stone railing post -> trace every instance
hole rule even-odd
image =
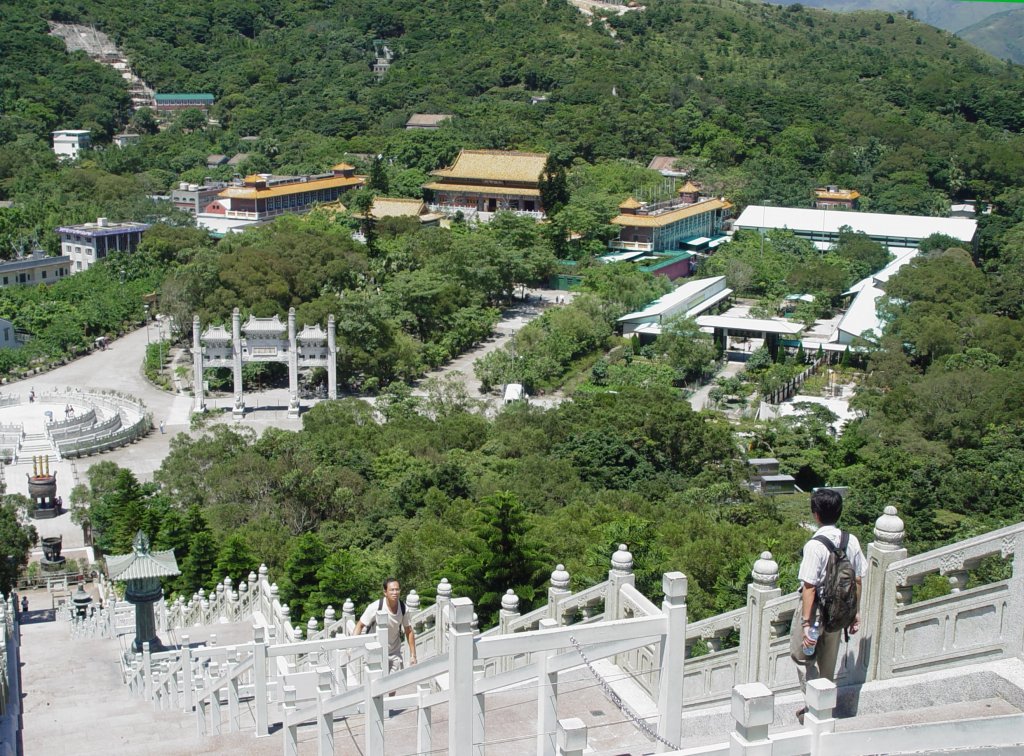
[[[837,691],[834,683],[823,678],[807,681],[805,695],[807,709],[804,720],[804,728],[808,730],[812,737],[811,748],[811,754],[819,753],[821,738],[822,734],[834,732],[836,723],[833,714],[837,699]]]
[[[452,593],[452,588],[447,578],[442,578],[436,589],[435,618],[435,630],[434,634],[436,655],[444,654],[448,641],[447,623]]]
[[[509,624],[520,616],[520,601],[513,589],[508,589],[501,599],[501,607],[499,611],[499,620],[500,630],[502,634],[507,634]]]
[[[382,657],[386,659],[386,648],[381,648],[377,641],[365,643],[365,673],[363,677],[364,694],[365,742],[365,754],[385,754],[384,723],[384,698],[380,696],[372,696],[373,683],[380,679],[384,673],[381,666]]]
[[[735,722],[735,730],[730,736],[730,756],[771,756],[773,748],[772,743],[768,736],[768,730],[774,719],[774,696],[771,690],[761,683],[747,683],[734,686],[732,691],[731,712]]]
[[[268,658],[267,649],[268,645],[265,628],[261,626],[253,626],[253,671],[254,699],[256,730],[255,737],[265,737],[269,735],[268,728],[269,717],[268,706]]]
[[[453,756],[473,756],[473,728],[466,725],[473,721],[474,697],[474,653],[472,623],[473,613],[473,603],[469,598],[461,597],[450,601],[449,654],[449,724],[448,743],[449,753]]]
[[[570,575],[566,570],[563,564],[558,564],[550,577],[550,586],[548,590],[548,617],[555,620],[560,625],[564,624],[559,607],[560,602],[571,593],[569,588],[570,582]]]
[[[686,649],[685,642],[687,617],[686,617],[687,577],[679,572],[671,572],[663,574],[663,586],[664,598],[662,609],[666,622],[666,630],[660,645],[658,710],[659,708],[658,735],[666,741],[678,745],[681,739],[681,717],[683,705],[683,672]],[[663,754],[668,748],[659,741],[658,752]]]
[[[737,677],[737,682],[768,682],[768,645],[770,638],[764,620],[765,604],[770,600],[781,596],[781,591],[777,586],[779,575],[779,568],[770,551],[764,551],[754,563],[752,571],[752,582],[748,584],[746,610],[744,614],[740,631],[740,666]]]
[[[559,719],[557,735],[559,756],[583,756],[584,752],[587,747],[588,735],[588,729],[584,722],[578,718]]]
[[[344,621],[342,635],[348,635],[350,631],[349,626],[355,624],[355,606],[351,598],[346,598],[342,606],[342,618]]]
[[[557,649],[550,649],[534,654],[537,678],[537,756],[554,756],[556,747],[557,721],[557,701],[558,689],[557,682],[558,672],[550,670],[550,662],[557,654]],[[558,624],[553,618],[540,619],[539,630],[552,630],[557,628]]]
[[[633,559],[625,544],[621,544],[611,558],[611,568],[608,573],[609,577],[608,593],[606,597],[604,619],[609,620],[620,619],[620,590],[623,585],[635,585],[635,577],[632,572],[633,564]]]
[[[328,605],[324,613],[324,631],[323,636],[325,639],[329,637],[328,628],[332,626],[337,620],[336,612],[332,605]]]
[[[892,626],[897,600],[897,596],[884,596],[886,572],[890,565],[907,557],[907,550],[902,546],[905,533],[904,523],[893,506],[886,506],[882,515],[876,521],[874,531],[875,540],[867,547],[867,573],[862,584],[862,595],[860,601],[861,623],[861,636],[857,651],[857,662],[852,668],[852,682],[864,682],[879,679],[879,664],[882,636]]]

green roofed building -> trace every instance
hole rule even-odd
[[[163,93],[154,95],[154,109],[160,114],[174,114],[186,109],[197,109],[206,113],[215,101],[214,95],[207,93]]]

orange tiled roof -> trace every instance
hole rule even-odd
[[[629,197],[618,205],[619,209],[637,209],[642,207],[641,203],[633,197]]]
[[[251,186],[229,186],[217,196],[224,198],[255,199],[262,199],[324,189],[346,187],[355,187],[363,185],[363,177],[357,176],[346,177],[342,176],[337,176],[303,182],[297,181],[261,189]],[[260,177],[246,177],[246,181],[255,180]]]

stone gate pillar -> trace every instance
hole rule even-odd
[[[336,327],[335,316],[331,313],[328,318],[327,331],[327,342],[328,346],[327,353],[328,396],[332,400],[337,399],[337,360]]]
[[[288,313],[288,362],[289,384],[289,397],[288,418],[298,418],[300,413],[300,407],[298,393],[298,352],[296,334],[296,319],[295,308],[291,307]]]
[[[240,311],[236,306],[232,313],[232,349],[233,391],[234,395],[233,416],[237,418],[244,416],[245,406],[242,377],[242,351],[241,334]]]
[[[893,506],[886,506],[882,515],[876,521],[874,531],[875,540],[869,544],[866,552],[867,572],[862,585],[862,595],[860,600],[861,620],[862,625],[857,653],[856,663],[851,669],[852,682],[872,681],[878,678],[878,663],[882,632],[891,631],[891,624],[887,629],[885,618],[895,607],[895,596],[884,596],[886,570],[892,563],[907,558],[907,550],[902,546],[905,533],[904,523]],[[892,602],[892,607],[885,606],[886,601]]]
[[[201,413],[206,411],[205,402],[204,359],[201,338],[200,322],[198,314],[193,316],[193,346],[192,350],[193,360],[193,389],[194,397],[193,412]]]

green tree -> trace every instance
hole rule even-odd
[[[19,569],[28,564],[30,553],[38,538],[35,527],[31,525],[23,525],[20,520],[16,505],[7,496],[0,504],[0,594],[6,597],[15,585]]]
[[[311,596],[319,585],[318,573],[328,556],[327,549],[323,541],[316,533],[308,532],[293,539],[290,545],[280,586],[282,600],[289,605],[294,623],[307,617],[313,607],[307,605]]]

